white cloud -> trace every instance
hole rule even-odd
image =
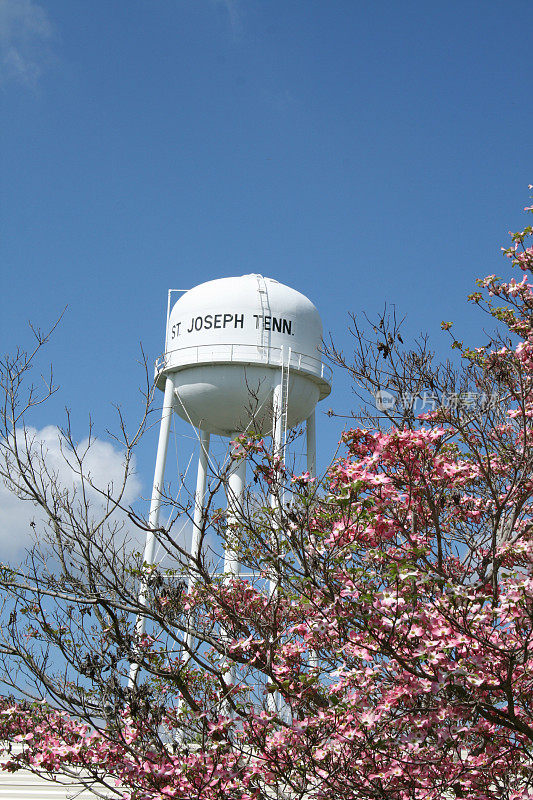
[[[20,499],[2,482],[0,486],[0,562],[6,562],[23,555],[24,549],[32,545],[32,530],[37,538],[47,529],[46,518],[42,511],[30,501]],[[94,438],[84,460],[84,473],[90,475],[91,481],[98,489],[89,488],[87,493],[95,516],[103,510],[103,499],[98,490],[116,492],[121,487],[124,471],[124,457],[122,452],[109,443]],[[63,454],[59,432],[55,426],[48,426],[40,430],[30,429],[26,432],[32,443],[32,452],[42,454],[49,474],[66,490],[79,492],[81,485],[80,477],[68,463]],[[139,498],[141,488],[140,481],[134,473],[129,475],[121,505],[127,506]],[[86,449],[88,443],[86,439],[79,444],[78,451],[81,455]],[[22,432],[17,431],[17,439],[21,442]],[[31,522],[35,522],[35,528],[30,527]],[[137,539],[142,538],[137,531]]]
[[[0,0],[0,83],[16,82],[31,87],[35,86],[44,68],[51,58],[51,43],[55,37],[55,30],[44,8],[32,0]]]

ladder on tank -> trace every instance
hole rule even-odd
[[[270,361],[269,348],[269,335],[265,327],[265,317],[270,315],[270,306],[267,288],[265,281],[262,275],[257,275],[258,292],[261,314],[260,322],[258,320],[259,334],[259,343],[258,345],[264,356],[265,354]]]

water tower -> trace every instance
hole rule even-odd
[[[191,549],[192,557],[197,556],[205,497],[210,435],[216,434],[232,438],[250,430],[272,437],[274,450],[283,458],[286,430],[306,421],[307,438],[307,468],[313,476],[316,463],[315,406],[331,392],[330,370],[321,361],[322,324],[315,306],[301,293],[272,279],[255,274],[209,281],[183,293],[172,307],[169,296],[164,356],[156,364],[156,384],[164,393],[164,398],[144,559],[145,563],[153,563],[156,540],[152,531],[159,527],[159,514],[171,420],[173,412],[199,430],[200,446]],[[245,486],[246,461],[236,461],[227,486],[228,519],[237,517]],[[238,552],[227,546],[223,572],[234,575],[239,573]],[[145,603],[145,586],[141,591],[141,604]],[[145,623],[141,617],[139,623],[141,632]]]

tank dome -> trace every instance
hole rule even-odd
[[[158,367],[158,385],[162,386],[166,375],[172,375],[176,395],[175,410],[182,418],[211,433],[226,435],[252,428],[265,435],[271,429],[273,389],[279,381],[282,363],[290,376],[286,423],[290,428],[306,419],[312,412],[317,402],[328,395],[331,389],[329,371],[322,363],[319,349],[322,339],[322,324],[317,310],[311,301],[301,293],[273,279],[251,274],[214,280],[199,285],[183,294],[172,307],[168,318],[166,352]]]

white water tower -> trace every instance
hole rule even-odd
[[[152,531],[159,527],[159,515],[172,413],[176,413],[198,430],[201,446],[198,468],[191,553],[197,556],[205,496],[210,434],[233,437],[250,430],[272,437],[274,450],[283,458],[286,430],[306,421],[307,435],[307,469],[314,476],[316,460],[315,406],[331,392],[330,370],[321,361],[322,324],[315,306],[301,293],[275,280],[254,274],[208,281],[184,293],[171,308],[169,291],[165,352],[156,365],[156,385],[165,392],[157,454],[144,561],[151,564],[154,559],[155,537]],[[246,461],[239,460],[229,478],[227,492],[229,518],[237,516],[245,485]],[[224,572],[235,575],[239,572],[238,552],[228,548],[225,553]],[[141,603],[145,603],[145,586],[141,592]],[[139,621],[140,631],[145,627],[142,616]]]

